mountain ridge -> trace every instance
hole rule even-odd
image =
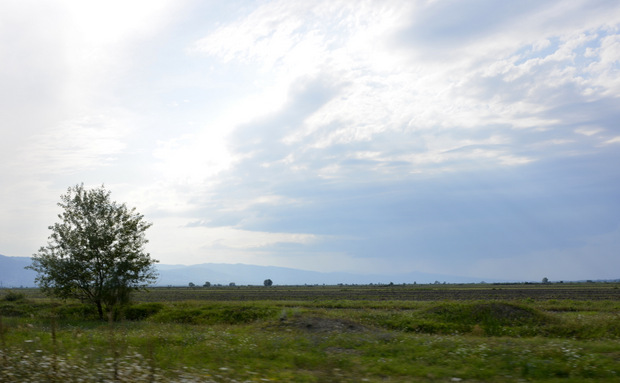
[[[238,263],[234,264],[222,263],[204,263],[191,265],[181,265],[161,264],[155,265],[160,276],[154,286],[188,286],[190,282],[200,287],[205,283],[228,285],[232,283],[239,285],[262,285],[266,279],[271,279],[275,285],[356,284],[387,283],[433,283],[437,281],[451,283],[477,283],[483,279],[476,278],[415,272],[394,274],[367,274],[343,272],[322,272],[283,267],[253,265]],[[31,257],[13,257],[0,255],[0,287],[33,287],[36,274],[33,270],[25,270],[24,267],[31,264]],[[491,279],[485,282],[500,282]]]

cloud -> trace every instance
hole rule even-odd
[[[0,143],[0,150],[13,154],[24,142],[28,134],[41,129],[52,121],[56,121],[66,113],[66,106],[63,102],[63,92],[59,91],[68,77],[63,56],[62,34],[58,30],[62,23],[57,19],[59,11],[50,5],[43,5],[32,12],[28,6],[14,4],[11,12],[4,12],[0,17],[0,53],[3,58],[3,64],[0,70],[0,81],[2,88],[0,95],[0,113],[3,123],[3,138]]]
[[[618,239],[620,234],[619,229],[615,229],[589,238],[578,246],[566,249],[546,251],[534,251],[510,257],[498,257],[482,259],[477,261],[469,267],[468,274],[473,275],[478,275],[482,272],[489,276],[502,276],[502,278],[519,280],[528,279],[534,281],[540,281],[544,276],[554,281],[561,280],[580,280],[617,279],[616,271],[620,265],[615,255],[619,246]]]
[[[1,173],[8,186],[2,189],[2,215],[20,223],[1,223],[11,249],[25,229],[34,244],[37,235],[20,216],[30,216],[43,229],[54,216],[53,205],[66,186],[81,182],[108,185],[118,199],[135,206],[154,222],[152,252],[160,257],[192,264],[210,260],[267,264],[268,260],[289,266],[301,265],[315,269],[414,270],[476,274],[475,264],[492,273],[522,257],[557,259],[564,250],[578,258],[601,236],[617,227],[617,164],[620,7],[605,1],[566,1],[502,3],[487,0],[407,2],[281,1],[225,5],[191,2],[115,2],[92,6],[70,1],[45,6],[39,11],[15,3],[12,19],[0,14],[4,38],[0,37],[0,52],[11,59],[0,71],[3,92],[0,116],[14,129],[3,131]],[[33,208],[12,208],[16,202]]]
[[[448,64],[425,63],[424,58],[416,55],[416,65],[410,65],[407,56],[389,49],[392,45],[391,36],[406,22],[386,6],[379,10],[378,24],[385,20],[395,22],[393,27],[378,27],[370,38],[371,44],[378,53],[373,56],[359,46],[356,38],[364,22],[357,24],[340,23],[349,27],[336,42],[312,28],[317,21],[310,16],[309,21],[301,20],[299,14],[314,15],[320,7],[287,7],[274,1],[257,9],[241,21],[222,28],[196,43],[196,49],[220,57],[227,62],[233,60],[267,62],[269,69],[288,73],[280,78],[294,86],[290,75],[304,76],[319,70],[319,76],[340,79],[341,87],[337,95],[330,96],[318,110],[286,128],[280,121],[266,121],[271,128],[277,126],[290,150],[270,153],[300,170],[308,165],[297,163],[304,153],[338,146],[347,147],[380,140],[380,136],[392,132],[424,142],[429,151],[401,156],[375,149],[376,158],[410,161],[420,171],[420,164],[432,164],[476,158],[495,159],[497,163],[506,165],[523,164],[536,160],[536,156],[521,154],[522,149],[508,144],[502,147],[455,152],[449,141],[464,141],[481,130],[501,132],[505,142],[517,142],[528,136],[537,139],[529,132],[514,133],[510,128],[549,130],[565,123],[558,114],[544,113],[573,97],[574,103],[593,99],[585,96],[591,87],[583,74],[599,55],[590,52],[587,61],[573,67],[577,52],[585,58],[583,46],[599,38],[595,29],[580,33],[562,24],[559,30],[563,35],[550,34],[543,44],[538,33],[535,41],[510,35],[511,43],[506,47],[500,43],[502,56],[479,55],[479,51],[451,53],[452,57],[460,57]],[[421,14],[413,18],[416,31],[423,29],[436,38],[443,35],[419,20],[436,20],[432,12],[460,15],[458,21],[448,18],[442,23],[460,29],[458,22],[479,28],[467,15],[476,14],[482,9],[498,18],[496,23],[471,32],[472,36],[488,35],[489,40],[509,29],[501,20],[516,20],[515,12],[537,20],[542,9],[526,4],[519,5],[517,10],[507,6],[495,6],[482,2],[466,7],[467,12],[446,12],[459,4],[444,4],[426,8],[415,8]],[[311,37],[316,49],[312,62],[317,64],[310,69],[289,64],[295,55],[291,47]],[[250,122],[240,131],[246,133],[251,130],[256,134],[265,134],[265,124]],[[326,165],[323,173],[330,178],[345,168],[342,163]],[[589,20],[583,27],[589,27],[601,21],[602,12],[587,12]],[[268,47],[274,41],[286,40],[287,49],[258,49],[265,43]],[[345,9],[363,20],[377,15],[365,9],[357,11]],[[401,47],[415,53],[420,49],[417,44],[404,40]],[[584,4],[574,2],[565,13],[579,12]],[[549,33],[546,26],[535,23],[535,29]],[[262,56],[266,51],[279,56],[271,59]],[[262,27],[248,28],[260,19]],[[221,36],[232,34],[231,40],[224,40]],[[381,57],[385,65],[380,65],[375,57]],[[289,103],[284,108],[294,115]],[[425,135],[417,134],[421,130],[430,131]],[[490,128],[503,125],[509,129]],[[330,67],[320,66],[329,61]],[[224,46],[221,41],[233,42]],[[465,41],[461,49],[469,47]],[[563,135],[554,140],[565,140]]]
[[[505,200],[483,200],[490,192],[480,184],[473,198],[455,199],[438,191],[445,185],[459,189],[463,174],[486,180],[504,172],[519,175],[524,184],[537,182],[550,188],[550,195],[563,194],[544,179],[560,169],[569,157],[597,154],[599,145],[610,140],[607,130],[613,129],[614,109],[607,95],[613,92],[613,81],[603,86],[599,79],[613,69],[614,36],[618,13],[597,7],[584,12],[585,18],[576,28],[567,21],[584,11],[584,2],[572,2],[562,10],[563,18],[552,17],[553,28],[543,20],[561,7],[561,3],[500,5],[480,1],[473,6],[448,2],[412,6],[404,12],[396,12],[395,4],[353,10],[337,2],[334,6],[343,22],[337,24],[329,17],[319,23],[316,17],[326,5],[267,3],[196,42],[192,50],[224,61],[258,68],[257,78],[288,89],[285,100],[267,114],[248,119],[230,135],[231,151],[239,160],[222,177],[214,193],[229,196],[212,204],[204,203],[208,225],[231,225],[248,230],[265,231],[312,232],[333,237],[320,244],[324,251],[337,249],[344,256],[372,257],[383,251],[417,259],[434,254],[477,257],[478,253],[525,250],[558,243],[567,227],[551,228],[559,222],[549,220],[571,205],[551,209],[537,202],[530,206],[516,193]],[[243,202],[271,192],[294,204],[258,205]],[[311,47],[312,58],[299,66],[296,46]],[[531,179],[529,164],[544,163],[546,177]],[[504,203],[521,200],[513,210],[506,210]],[[525,220],[528,216],[540,226],[529,227]],[[363,29],[372,21],[378,26],[369,31]],[[488,210],[498,216],[481,219]],[[396,234],[383,236],[379,227]],[[493,14],[493,23],[473,22],[488,19]],[[556,233],[547,241],[541,233]],[[234,209],[217,209],[217,205],[238,207]],[[519,238],[529,238],[530,244],[521,243]],[[335,38],[325,31],[339,31]],[[566,189],[578,185],[567,181]],[[409,240],[405,232],[417,233]],[[402,191],[396,196],[387,190]],[[415,214],[405,214],[409,206]]]
[[[620,143],[620,136],[616,136],[604,142],[604,144],[611,144]]]
[[[18,161],[29,163],[29,167],[38,171],[41,176],[50,176],[57,174],[75,173],[100,167],[114,162],[116,158],[126,147],[125,138],[131,131],[129,126],[104,115],[86,116],[73,121],[64,121],[57,127],[52,127],[45,132],[32,136],[23,157],[17,157]]]

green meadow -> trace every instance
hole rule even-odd
[[[578,284],[518,285],[435,285],[252,287],[186,288],[157,288],[134,295],[133,303],[111,313],[108,321],[100,321],[94,308],[76,301],[59,301],[46,298],[35,289],[0,290],[0,382],[615,382],[620,381],[620,299],[618,284],[606,283]]]

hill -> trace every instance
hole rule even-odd
[[[271,279],[275,285],[325,284],[329,285],[342,284],[399,283],[432,283],[436,281],[452,283],[469,283],[480,282],[480,279],[463,277],[418,273],[388,274],[362,274],[338,272],[319,272],[272,266],[262,266],[242,264],[227,264],[206,263],[194,265],[156,265],[160,275],[156,286],[187,286],[190,282],[201,285],[208,281],[212,284],[262,285],[265,279]],[[0,287],[33,287],[36,273],[23,268],[31,263],[30,257],[11,257],[0,255]]]
[[[327,284],[327,285],[346,284],[395,283],[432,283],[436,281],[467,283],[480,282],[480,279],[420,273],[386,274],[362,274],[338,272],[319,272],[280,267],[239,264],[226,264],[207,263],[195,265],[159,265],[160,276],[157,286],[186,286],[190,282],[201,285],[207,281],[213,284],[227,285],[233,283],[240,285],[262,285],[265,279],[271,279],[275,285],[280,285]]]
[[[0,287],[31,287],[35,286],[34,281],[36,274],[34,271],[23,269],[27,266],[31,264],[31,259],[28,257],[11,257],[0,255]]]

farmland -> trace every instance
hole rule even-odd
[[[211,301],[253,301],[258,300],[279,301],[316,300],[323,301],[328,300],[417,301],[466,300],[518,300],[522,299],[545,300],[555,299],[586,300],[620,300],[620,291],[617,284],[555,284],[551,285],[533,284],[472,284],[454,285],[450,284],[426,285],[380,285],[304,286],[256,287],[194,288],[155,288],[149,293],[141,293],[135,298],[140,301],[206,300]]]
[[[34,289],[0,290],[1,339],[0,382],[71,381],[163,382],[174,381],[197,382],[361,382],[519,382],[532,381],[549,382],[618,381],[620,372],[620,292],[618,283],[556,283],[552,284],[523,284],[319,286],[254,286],[191,288],[158,288],[136,294],[131,305],[115,312],[116,321],[100,322],[92,308],[79,302],[49,300]]]

